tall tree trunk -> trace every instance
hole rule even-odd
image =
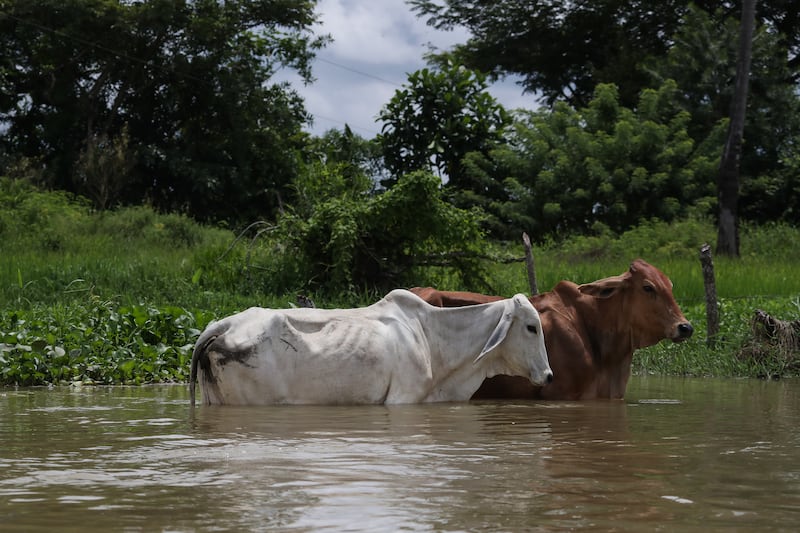
[[[717,248],[717,254],[739,257],[738,207],[739,187],[739,165],[745,117],[753,37],[755,21],[755,8],[756,0],[742,0],[742,15],[735,87],[731,110],[729,129],[721,160],[717,182],[718,189],[719,217]]]

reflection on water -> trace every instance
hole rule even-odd
[[[0,517],[3,531],[109,531],[343,530],[358,531],[434,530],[438,531],[608,529],[624,530],[795,529],[800,515],[800,432],[800,382],[778,382],[633,378],[625,401],[573,402],[482,402],[412,406],[306,407],[201,407],[190,410],[186,387],[0,389]]]

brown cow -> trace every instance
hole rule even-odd
[[[487,379],[472,398],[532,398],[553,400],[604,399],[623,399],[630,373],[633,353],[636,349],[651,346],[666,338],[678,343],[692,336],[693,328],[682,313],[674,298],[670,279],[654,266],[637,258],[626,273],[581,285],[562,280],[550,291],[529,298],[541,316],[547,351],[554,378],[550,384],[537,387],[517,378],[503,375]],[[469,305],[494,301],[503,298],[466,292],[454,292],[418,287],[411,290],[433,305],[445,307]]]

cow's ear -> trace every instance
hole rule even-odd
[[[624,286],[627,280],[621,276],[608,278],[594,282],[581,285],[578,286],[578,290],[583,294],[589,295],[598,298],[609,298]]]
[[[473,365],[477,363],[486,355],[496,348],[505,338],[513,322],[514,318],[513,312],[507,310],[502,316],[480,353],[473,362]]]

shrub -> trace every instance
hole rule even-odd
[[[443,200],[440,179],[430,173],[421,171],[405,175],[390,189],[378,194],[340,182],[341,187],[325,186],[325,195],[306,190],[307,203],[298,208],[289,210],[279,218],[275,227],[257,253],[261,260],[258,266],[263,269],[264,291],[282,293],[288,290],[343,290],[356,291],[376,288],[380,291],[415,282],[415,269],[425,265],[447,264],[458,269],[464,278],[482,276],[478,258],[485,245],[479,226],[479,215],[475,212],[456,208]]]
[[[24,179],[0,178],[0,235],[3,239],[5,250],[12,249],[18,244],[27,249],[34,248],[42,250],[59,250],[70,237],[72,231],[82,232],[90,214],[89,203],[84,199],[62,191],[40,191]]]

